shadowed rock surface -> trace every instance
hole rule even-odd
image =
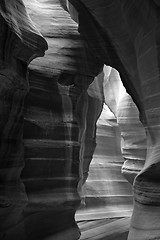
[[[146,153],[146,137],[144,129],[139,119],[138,110],[131,97],[127,94],[125,89],[121,82],[120,76],[116,70],[108,66],[104,66],[103,73],[100,74],[88,88],[88,93],[92,96],[97,96],[97,98],[101,99],[107,104],[104,104],[102,111],[97,123],[96,142],[96,146],[91,163],[87,158],[85,161],[85,166],[89,165],[89,176],[86,183],[83,188],[83,190],[85,205],[77,212],[76,219],[79,220],[88,220],[100,218],[111,217],[130,216],[132,212],[133,199],[132,196],[132,187],[128,182],[128,181],[132,184],[135,177],[143,167]],[[101,83],[102,91],[97,87],[96,83]],[[127,179],[126,181],[121,172],[121,167],[123,174]]]
[[[123,161],[122,155],[125,161],[122,171],[129,182],[133,183],[134,203],[130,232],[128,240],[145,240],[158,239],[160,235],[159,216],[159,125],[159,21],[159,1],[129,1],[68,0],[48,0],[18,1],[4,0],[0,4],[1,37],[0,44],[0,53],[1,101],[0,108],[1,112],[0,171],[0,238],[5,240],[18,239],[22,240],[79,239],[80,233],[75,221],[75,212],[84,201],[83,196],[85,188],[85,196],[86,206],[81,208],[81,218],[86,208],[107,207],[102,213],[101,218],[107,212],[119,214],[113,207],[123,205],[131,212],[132,193],[130,185],[123,177],[120,171]],[[102,165],[101,178],[96,176],[94,169],[98,172]],[[122,88],[120,77],[130,96]],[[113,114],[106,109],[104,102],[108,105]],[[139,108],[141,124],[139,120],[139,113],[135,105]]]
[[[25,230],[28,238],[38,239],[62,237],[67,238],[68,234],[70,239],[75,239],[79,238],[79,230],[74,219],[75,211],[80,205],[81,182],[83,182],[83,163],[86,156],[91,158],[93,153],[95,134],[94,126],[90,129],[91,133],[86,134],[87,114],[89,107],[93,107],[93,115],[96,103],[90,104],[90,97],[86,91],[89,84],[93,81],[93,77],[98,73],[94,65],[94,58],[93,54],[89,55],[87,47],[78,32],[78,25],[73,21],[68,13],[63,9],[58,1],[34,1],[33,4],[26,3],[28,10],[32,19],[47,41],[49,47],[44,58],[35,60],[30,64],[29,75],[30,92],[27,96],[25,107],[24,137],[25,153],[25,166],[23,170],[22,176],[29,202],[25,210],[25,221],[24,219]],[[91,151],[88,156],[86,151]],[[40,229],[39,230],[39,226],[44,226]],[[86,143],[88,145],[86,150]]]
[[[135,200],[132,220],[131,223],[131,228],[128,239],[156,239],[160,238],[160,227],[159,223],[160,217],[159,196],[160,192],[159,181],[159,107],[159,94],[160,90],[159,81],[159,25],[160,21],[159,14],[159,5],[157,1],[133,1],[129,2],[125,0],[123,1],[91,1],[89,0],[85,1],[69,0],[77,10],[79,17],[79,29],[81,34],[86,40],[99,59],[103,60],[105,64],[116,68],[119,72],[124,85],[138,107],[140,112],[140,118],[142,123],[145,128],[147,139],[147,153],[144,166],[142,170],[137,176],[134,181],[133,187]]]
[[[23,110],[25,97],[29,89],[27,76],[28,72],[27,66],[35,57],[42,56],[47,48],[47,44],[42,36],[34,27],[26,11],[22,1],[17,1],[13,3],[12,1],[3,1],[0,5],[1,38],[0,41],[0,77],[1,81],[0,94],[1,98],[0,109],[1,114],[0,127],[1,136],[0,139],[0,233],[0,240],[6,235],[6,230],[20,222],[23,217],[23,211],[28,201],[24,186],[21,180],[21,172],[24,166],[24,157],[23,134],[24,113]]]

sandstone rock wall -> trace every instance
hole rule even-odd
[[[102,103],[105,102],[104,106],[98,120],[96,130],[95,149],[93,153],[92,161],[86,158],[84,163],[87,167],[83,170],[89,172],[89,176],[83,188],[83,190],[85,205],[77,212],[76,219],[90,219],[108,217],[126,216],[131,215],[133,202],[132,193],[132,187],[128,182],[128,181],[132,184],[135,177],[143,167],[146,153],[146,137],[144,129],[139,119],[138,109],[133,102],[132,98],[128,95],[122,83],[118,72],[114,69],[108,66],[104,66],[103,72],[99,75],[89,87],[88,92],[92,97],[96,97],[102,100]],[[91,129],[91,118],[87,129]],[[101,88],[98,87],[97,83],[101,84]]]
[[[0,109],[1,116],[0,125],[0,130],[1,134],[0,141],[0,238],[3,239],[3,236],[6,236],[6,229],[10,228],[17,224],[22,219],[23,211],[28,201],[23,184],[21,180],[21,172],[24,166],[24,148],[23,144],[24,102],[25,97],[29,89],[28,80],[28,71],[27,67],[31,60],[39,56],[43,56],[45,51],[47,48],[47,44],[42,36],[34,27],[26,11],[22,1],[2,1],[0,5],[1,38],[0,39],[0,77],[1,81],[0,94],[1,98]]]
[[[142,123],[145,128],[147,139],[147,153],[144,166],[142,170],[135,179],[133,187],[134,191],[134,200],[135,198],[131,230],[128,239],[153,239],[159,238],[160,234],[159,217],[160,207],[159,196],[160,192],[159,183],[159,121],[159,94],[160,90],[159,79],[159,9],[159,5],[157,1],[146,1],[142,0],[138,1],[99,1],[81,0],[83,1],[70,0],[79,13],[79,28],[82,35],[86,39],[92,50],[96,52],[97,57],[103,61],[106,65],[110,65],[119,71],[124,85],[138,107],[140,112],[140,118]]]
[[[50,237],[69,237],[69,239],[77,239],[79,236],[79,231],[74,219],[75,211],[79,206],[81,201],[80,196],[81,182],[83,182],[83,169],[81,169],[86,153],[85,143],[92,147],[92,139],[86,139],[86,130],[87,120],[86,116],[88,109],[89,97],[86,91],[94,76],[99,70],[99,66],[93,67],[95,65],[94,54],[89,54],[87,46],[81,38],[78,32],[78,25],[72,20],[70,16],[61,6],[58,1],[51,2],[47,1],[33,1],[32,4],[26,2],[27,9],[33,21],[48,43],[49,48],[44,57],[31,62],[29,69],[29,81],[30,89],[25,102],[24,142],[25,148],[25,166],[22,173],[22,178],[26,188],[26,192],[29,200],[28,204],[25,210],[25,217],[24,221],[25,231],[28,238],[38,239]],[[88,157],[91,158],[92,150]],[[44,226],[40,229],[39,230],[39,226]]]
[[[29,1],[25,0],[9,1],[4,0],[0,4],[1,37],[0,42],[0,66],[1,88],[0,92],[1,100],[0,109],[2,117],[0,123],[1,138],[0,145],[0,224],[0,237],[7,240],[14,239],[29,240],[57,238],[79,239],[80,234],[74,218],[81,201],[81,189],[87,178],[90,164],[95,150],[94,160],[103,154],[102,161],[97,163],[104,164],[110,175],[113,188],[106,188],[103,184],[102,191],[110,192],[106,203],[111,203],[115,196],[116,201],[122,201],[115,193],[120,185],[121,195],[127,195],[131,199],[131,190],[120,174],[120,167],[122,163],[122,158],[120,154],[120,134],[117,123],[121,128],[121,134],[124,140],[122,146],[122,153],[126,160],[123,170],[128,180],[132,183],[134,178],[142,167],[146,156],[146,140],[144,130],[138,119],[138,112],[129,95],[120,93],[121,86],[117,72],[113,69],[102,72],[104,63],[118,69],[120,73],[123,83],[140,110],[140,117],[146,129],[148,139],[147,160],[142,171],[134,181],[134,197],[140,204],[135,204],[133,215],[132,228],[129,236],[130,240],[136,235],[136,239],[146,239],[146,233],[141,225],[140,233],[136,230],[139,223],[136,219],[138,213],[142,213],[140,223],[147,229],[150,224],[152,231],[149,237],[159,237],[158,223],[156,231],[152,230],[153,222],[159,223],[158,211],[153,208],[143,207],[144,203],[153,206],[159,204],[159,160],[159,104],[159,81],[157,81],[158,63],[157,57],[158,42],[159,10],[157,1],[142,1],[131,3],[126,2],[116,4],[110,1],[78,1],[74,0],[66,1],[37,0]],[[115,115],[118,122],[103,126],[103,122],[106,117],[103,111],[97,128],[96,123],[102,111],[104,100]],[[112,175],[110,169],[114,165],[112,161],[104,162],[109,150],[112,150],[112,159],[115,151],[119,152],[115,164],[118,168],[118,179],[113,178],[117,175],[117,167]],[[90,177],[86,189],[91,194],[90,187],[101,196],[100,184]],[[104,129],[110,135],[116,146],[105,148],[105,138]],[[142,3],[142,15],[138,14],[139,26],[134,21],[134,10],[139,8]],[[102,138],[97,138],[102,146],[96,149],[96,131]],[[49,47],[45,57],[31,61],[37,57],[42,57],[47,49],[47,43]],[[116,128],[116,134],[113,134],[109,125]],[[153,89],[151,78],[156,85]],[[151,213],[151,221],[148,217],[147,213]],[[146,217],[148,222],[142,221]],[[124,16],[128,21],[124,22]],[[86,201],[91,202],[89,197]],[[94,78],[101,72],[100,76]],[[28,69],[28,65],[32,61]]]

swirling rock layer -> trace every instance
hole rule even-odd
[[[147,135],[147,153],[145,163],[142,170],[135,179],[133,187],[134,191],[135,205],[132,221],[132,228],[128,239],[154,239],[158,239],[160,235],[159,218],[156,212],[160,212],[160,196],[159,159],[159,146],[160,142],[159,137],[160,129],[159,121],[160,117],[159,112],[160,107],[159,60],[159,27],[160,23],[159,12],[159,5],[157,1],[113,1],[89,1],[91,0],[83,1],[70,0],[79,13],[80,31],[92,49],[104,63],[113,67],[117,68],[120,73],[123,82],[128,92],[130,93],[140,112],[140,118],[145,128]],[[142,220],[138,220],[140,215]],[[148,219],[146,220],[148,210]]]
[[[159,14],[159,6],[157,1],[125,1],[117,3],[113,1],[78,1],[74,0],[66,1],[58,1],[44,0],[24,1],[29,13],[37,28],[32,23],[21,0],[4,2],[0,4],[1,37],[0,44],[0,53],[1,101],[0,108],[3,117],[0,123],[1,138],[0,145],[0,185],[1,237],[8,239],[46,239],[63,237],[71,239],[79,239],[79,232],[74,219],[75,212],[80,203],[80,197],[81,189],[88,176],[89,167],[96,144],[96,122],[102,110],[103,103],[106,99],[103,94],[103,73],[98,80],[94,78],[102,69],[104,63],[109,64],[119,70],[124,84],[140,111],[142,121],[146,128],[148,140],[147,159],[141,172],[134,180],[134,197],[140,204],[135,204],[132,221],[132,228],[128,239],[146,239],[146,231],[142,231],[143,227],[147,230],[150,223],[152,231],[153,222],[159,223],[159,218],[154,208],[145,208],[142,204],[159,205],[159,131],[159,60],[158,55],[159,43],[158,38]],[[118,150],[118,161],[113,161],[118,168],[118,179],[114,179],[111,172],[108,181],[112,180],[113,189],[107,185],[102,184],[102,193],[98,181],[89,178],[86,187],[88,195],[85,202],[97,205],[88,198],[96,193],[101,197],[101,201],[106,203],[121,201],[127,190],[129,199],[131,199],[131,192],[125,180],[119,174],[121,160],[119,165],[120,149],[120,134],[118,135],[117,125],[112,122],[111,126],[116,128],[109,128],[99,125],[101,149],[101,154],[95,151],[95,155],[102,156],[100,163],[109,169],[113,163],[110,159],[104,163],[104,157],[114,148],[106,149],[103,145],[103,140],[106,140],[102,132],[106,129],[113,142],[117,136],[114,152]],[[121,127],[124,144],[122,148],[124,156],[129,160],[123,169],[129,170],[129,164],[133,161],[132,170],[139,171],[143,164],[136,164],[145,160],[145,136],[144,131],[130,143],[130,138],[133,132],[126,129],[127,125],[143,130],[139,124],[137,109],[131,106],[136,113],[136,121],[128,112],[127,104],[132,101],[128,98],[121,98],[121,101],[117,102],[118,97],[115,93],[115,97],[110,99],[110,107]],[[44,35],[50,47],[44,58],[33,61],[30,66],[29,75],[30,91],[25,102],[25,114],[24,113],[24,100],[28,90],[27,73],[27,65],[36,57],[44,55],[47,45],[40,32]],[[141,231],[133,231],[138,227],[137,212],[141,212]],[[143,221],[146,212],[152,213],[149,221]],[[157,238],[159,232],[157,223],[152,235]],[[105,191],[109,192],[107,200],[102,198]],[[78,32],[78,25],[72,20],[71,16],[78,22],[81,36]],[[134,146],[140,146],[139,151],[134,154]],[[137,9],[142,9],[135,20],[135,13]],[[124,116],[128,121],[124,127]],[[116,106],[120,106],[118,112]],[[88,87],[93,80],[93,84]],[[116,134],[112,134],[115,129]],[[63,10],[62,5],[67,11]]]
[[[0,110],[1,114],[0,127],[1,138],[0,136],[0,238],[2,239],[6,234],[5,230],[15,225],[22,219],[23,211],[27,203],[27,196],[25,192],[24,186],[21,180],[21,172],[24,165],[23,127],[23,114],[24,100],[28,90],[27,67],[31,60],[38,56],[43,56],[45,51],[47,48],[47,43],[36,29],[34,28],[30,19],[26,12],[22,1],[9,2],[4,1],[0,3],[1,39],[0,37],[0,77],[1,81],[0,94]],[[23,15],[23,23],[19,20]]]
[[[78,26],[71,18],[69,14],[62,8],[58,1],[34,1],[32,5],[26,3],[31,17],[48,42],[49,48],[44,58],[35,60],[30,64],[29,77],[30,90],[26,101],[24,130],[25,160],[25,166],[23,170],[22,176],[29,202],[25,210],[25,219],[24,223],[26,235],[32,237],[34,240],[46,237],[52,237],[56,238],[57,234],[64,235],[67,228],[71,234],[70,239],[77,239],[80,235],[74,219],[75,212],[80,203],[80,197],[77,190],[80,178],[83,178],[83,172],[80,168],[80,165],[83,161],[83,139],[85,138],[86,118],[87,105],[88,97],[85,91],[95,75],[95,69],[89,60],[92,56],[88,55],[87,49],[78,32]],[[44,226],[40,229],[39,230],[39,226]]]

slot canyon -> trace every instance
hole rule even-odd
[[[159,170],[160,162],[160,139],[159,135],[160,129],[160,59],[159,55],[160,39],[160,4],[158,0],[36,0],[1,0],[0,5],[0,80],[0,191],[0,240],[83,240],[87,239],[100,240],[160,240],[160,174]]]

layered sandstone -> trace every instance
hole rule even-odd
[[[6,230],[16,225],[23,217],[23,211],[28,201],[24,186],[21,180],[21,172],[24,166],[23,128],[24,120],[24,100],[29,89],[28,80],[28,64],[36,57],[43,56],[45,51],[47,48],[47,43],[39,32],[35,28],[26,12],[23,2],[19,0],[20,1],[4,1],[0,3],[0,17],[1,27],[0,50],[0,67],[1,89],[0,94],[1,98],[0,109],[1,114],[0,127],[1,136],[0,139],[0,238],[3,239],[3,236],[8,236]]]
[[[140,112],[140,118],[142,123],[145,128],[147,139],[147,152],[144,166],[142,170],[135,179],[133,186],[135,203],[134,204],[133,216],[131,226],[131,230],[128,239],[158,239],[160,235],[159,219],[160,205],[159,157],[159,147],[160,141],[159,135],[160,131],[159,122],[160,116],[159,111],[160,105],[159,61],[159,6],[158,1],[146,1],[142,0],[138,1],[105,1],[89,0],[85,1],[69,0],[78,11],[79,19],[79,28],[81,33],[97,56],[101,60],[106,64],[116,68],[120,73],[121,78],[128,92],[132,97]]]

